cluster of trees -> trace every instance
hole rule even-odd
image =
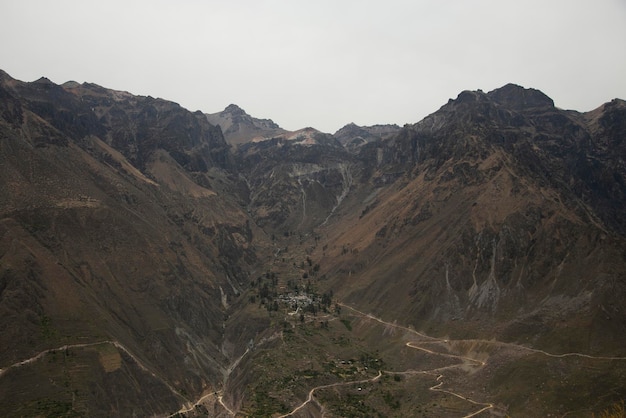
[[[308,256],[306,258],[306,262],[304,261],[301,262],[299,267],[301,270],[305,270],[302,275],[302,278],[305,279],[310,278],[308,277],[316,276],[320,269],[320,265],[317,263],[313,264],[313,263],[312,259]],[[296,263],[294,261],[294,267],[297,267]]]
[[[260,276],[256,279],[252,279],[250,287],[259,289],[257,294],[252,294],[249,299],[250,303],[256,303],[258,295],[260,304],[277,308],[272,310],[278,310],[278,303],[274,300],[278,295],[277,288],[278,282],[278,278],[275,272],[268,271],[264,275]]]

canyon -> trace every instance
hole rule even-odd
[[[626,292],[626,102],[616,98],[587,113],[560,109],[541,91],[510,84],[490,92],[464,91],[423,120],[404,125],[346,126],[333,135],[308,127],[291,133],[268,119],[256,119],[234,104],[215,114],[191,112],[170,101],[113,90],[89,83],[21,82],[0,71],[0,412],[1,416],[457,416],[590,416],[611,408],[626,397],[626,315],[623,302]]]

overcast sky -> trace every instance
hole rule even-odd
[[[349,122],[364,125],[417,122],[463,90],[491,90],[510,82],[542,90],[561,108],[588,111],[616,97],[626,99],[626,0],[431,0],[344,1],[340,0],[218,0],[111,0],[101,1],[71,0],[0,0],[0,68],[19,80],[32,81],[44,76],[59,84],[69,80],[94,83],[113,89],[172,100],[193,111],[218,112],[233,102],[255,117],[272,119],[284,128],[293,130],[308,126],[332,133]]]

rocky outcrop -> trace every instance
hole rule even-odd
[[[260,119],[252,117],[237,105],[231,104],[222,111],[212,114],[205,114],[206,119],[212,124],[220,127],[227,141],[233,145],[237,145],[249,142],[256,138],[270,138],[287,132],[270,119]]]
[[[349,123],[337,131],[333,136],[349,151],[355,153],[363,146],[372,142],[380,142],[398,133],[400,127],[396,125],[378,125],[361,127],[353,123]]]
[[[273,233],[283,234],[308,232],[325,222],[345,196],[352,184],[351,169],[352,159],[344,149],[332,136],[308,128],[287,136],[278,137],[271,140],[254,142],[239,147],[241,159],[241,173],[246,179],[250,192],[249,197],[248,210],[258,225]]]

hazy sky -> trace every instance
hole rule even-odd
[[[626,0],[410,0],[358,1],[328,0],[223,0],[135,0],[0,0],[0,68],[15,78],[30,82],[44,75],[59,84],[69,80],[92,82],[110,88],[172,100],[193,111],[217,112],[234,102],[256,117],[272,119],[282,127],[293,130],[308,126],[332,133],[350,121],[359,125],[416,123],[465,89],[489,91],[510,82],[542,90],[561,108],[588,111],[615,97],[626,99]]]

